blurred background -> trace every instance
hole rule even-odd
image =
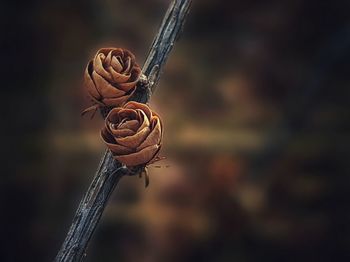
[[[159,168],[149,167],[150,186],[145,189],[143,180],[136,177],[124,177],[114,193],[89,246],[86,261],[164,262],[205,261],[344,261],[350,252],[349,163],[350,5],[349,1],[256,0],[230,1],[194,0],[181,40],[175,45],[151,104],[162,115],[165,126],[165,136],[162,154],[168,157]],[[100,47],[112,46],[129,48],[136,55],[138,62],[142,64],[170,0],[78,0],[8,1],[0,6],[1,32],[2,107],[1,186],[1,230],[0,261],[52,261],[61,245],[79,202],[91,181],[105,148],[99,136],[102,121],[99,116],[92,119],[80,117],[80,112],[90,105],[81,83],[84,70],[88,61]]]

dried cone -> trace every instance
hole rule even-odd
[[[93,60],[90,61],[87,66],[84,77],[85,85],[90,96],[95,103],[102,107],[115,107],[124,104],[134,92],[141,73],[141,69],[135,61],[135,56],[130,51],[120,48],[103,48],[98,51]]]
[[[145,165],[156,158],[161,147],[162,133],[162,126],[161,121],[158,115],[150,109],[147,105],[135,102],[129,102],[122,107],[115,108],[110,111],[105,120],[105,125],[101,132],[102,138],[107,146],[112,152],[115,159],[129,167],[141,165]]]

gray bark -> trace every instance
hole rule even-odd
[[[80,203],[68,233],[54,261],[66,262],[69,261],[82,261],[85,256],[85,250],[98,223],[110,196],[120,179],[129,173],[127,168],[115,160],[109,150],[107,150],[101,160],[99,167],[88,190]],[[148,85],[140,84],[132,100],[145,103],[149,101],[152,92],[154,92],[164,65],[175,42],[179,36],[190,7],[191,0],[174,0],[167,11],[160,28],[153,42],[149,53],[142,69],[143,73],[148,79]]]

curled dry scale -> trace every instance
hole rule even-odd
[[[66,237],[54,261],[66,262],[71,261],[82,261],[86,254],[86,248],[99,221],[110,196],[121,177],[128,175],[144,174],[147,187],[148,183],[147,166],[161,159],[158,156],[162,144],[163,126],[159,115],[149,108],[147,103],[158,82],[161,73],[169,54],[180,34],[191,4],[191,0],[173,0],[170,5],[164,17],[158,32],[155,37],[142,70],[136,62],[135,56],[128,50],[121,48],[103,48],[98,51],[93,59],[89,61],[84,74],[84,85],[93,105],[82,112],[92,112],[92,118],[98,109],[106,120],[101,132],[101,137],[108,149],[102,158],[101,162],[90,186],[80,203]]]

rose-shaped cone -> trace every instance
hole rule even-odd
[[[87,66],[84,77],[85,86],[90,96],[95,103],[102,107],[114,107],[122,105],[126,102],[136,89],[136,85],[141,74],[141,69],[135,61],[135,56],[128,50],[120,48],[103,48],[98,51],[93,60],[90,61]]]
[[[146,105],[141,103],[133,102],[129,102],[122,107],[115,108],[110,111],[105,120],[105,125],[101,131],[101,137],[116,159],[127,166],[131,167],[146,164],[150,162],[156,158],[161,147],[162,135],[162,125],[159,116]]]

